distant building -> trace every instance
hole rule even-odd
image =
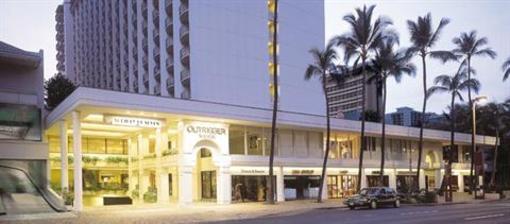
[[[0,165],[12,167],[13,166],[27,170],[30,174],[41,187],[46,185],[46,162],[48,155],[48,145],[43,141],[42,134],[43,127],[42,116],[44,105],[43,72],[43,53],[41,49],[39,52],[30,52],[22,50],[6,43],[0,41]]]
[[[348,119],[353,120],[359,120],[360,114],[362,107],[362,76],[356,76],[347,79],[344,83],[338,85],[334,78],[327,81],[326,90],[328,94],[329,104],[328,108],[329,108],[331,117]],[[377,85],[373,84],[366,84],[366,99],[365,103],[367,111],[371,111],[380,112],[381,92]]]
[[[386,114],[385,117],[387,123],[390,124],[398,125],[403,126],[411,126],[416,127],[420,125],[421,116],[420,112],[416,111],[412,108],[408,107],[399,107],[396,112]]]
[[[419,127],[421,120],[421,112],[417,111],[410,107],[399,107],[396,112],[388,113],[385,116],[386,123],[395,125],[415,127]],[[431,125],[439,124],[444,122],[444,117],[435,113],[426,113],[426,124],[430,126]]]

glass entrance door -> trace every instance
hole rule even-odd
[[[201,174],[201,181],[202,199],[216,199],[216,171],[202,171]]]

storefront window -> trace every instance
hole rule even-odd
[[[320,176],[299,176],[295,175],[293,176],[284,176],[284,194],[286,200],[303,199],[318,198],[318,192],[320,184]]]
[[[294,156],[299,157],[306,157],[308,153],[307,146],[307,133],[304,131],[293,131],[294,136],[293,138]]]
[[[471,159],[470,148],[470,146],[463,146],[462,149],[462,161],[460,162],[466,163],[470,163]]]
[[[368,175],[366,176],[367,180],[367,186],[370,187],[379,187],[380,185],[380,176],[378,175]],[[382,185],[385,187],[388,187],[389,185],[389,177],[386,175],[383,176],[383,181]]]
[[[417,180],[416,175],[397,175],[397,180],[396,184],[397,192],[403,193],[407,193],[411,191],[412,187],[417,183]]]
[[[237,202],[254,201],[265,201],[267,197],[266,198],[267,190],[267,183],[270,176],[251,175],[247,175],[243,176],[239,175],[232,175],[232,201]],[[276,190],[276,177],[273,178],[275,185],[274,189]]]
[[[245,144],[244,127],[238,126],[233,126],[229,128],[229,144],[230,154],[235,154],[244,155],[245,153]]]
[[[107,154],[127,154],[126,140],[120,139],[108,139],[106,140],[107,146]]]
[[[258,128],[250,127],[251,128],[247,128],[248,151],[248,155],[263,155],[263,149],[264,141],[266,141],[266,140],[263,135],[263,130],[262,128]]]
[[[82,138],[82,143],[86,143],[86,149],[82,148],[82,151],[87,153],[98,154],[105,154],[106,152],[106,139],[100,138]]]
[[[308,132],[308,141],[309,153],[309,157],[317,158],[321,158],[324,154],[323,147],[324,142],[323,133],[321,132]]]
[[[265,127],[263,131],[264,139],[264,145],[265,155],[268,156],[270,155],[271,145],[271,129],[266,128]],[[277,147],[275,147],[274,150],[275,155],[277,155]],[[277,132],[275,135],[275,143],[277,140]]]
[[[355,194],[356,192],[358,182],[357,180],[357,176],[353,175],[328,175],[327,183],[328,191],[328,198],[345,198]]]

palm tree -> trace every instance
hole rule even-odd
[[[361,182],[362,171],[363,167],[363,153],[366,147],[365,136],[365,109],[366,81],[367,81],[365,69],[366,63],[370,56],[370,53],[374,52],[378,45],[385,39],[398,39],[396,33],[386,28],[393,23],[392,21],[385,17],[378,17],[372,24],[372,15],[375,5],[372,5],[368,7],[366,5],[361,8],[356,8],[356,15],[352,14],[346,14],[343,18],[350,26],[350,32],[344,34],[336,37],[333,40],[336,44],[344,49],[344,60],[346,64],[352,59],[354,59],[354,64],[353,68],[357,67],[360,60],[361,60],[361,72],[363,79],[362,92],[361,127],[361,141],[359,157],[358,180]],[[356,189],[359,191],[361,186],[359,183]]]
[[[474,30],[469,33],[462,32],[459,37],[455,37],[452,41],[457,47],[451,51],[459,58],[463,58],[462,62],[467,64],[467,69],[468,79],[471,79],[471,61],[472,57],[479,56],[487,56],[493,59],[496,57],[496,53],[490,48],[483,46],[488,43],[488,39],[485,37],[477,38],[477,34]],[[473,127],[471,127],[472,132],[471,135],[471,149],[470,153],[471,157],[470,176],[470,192],[474,189],[475,183],[473,176],[474,164],[475,142],[475,137],[476,133]],[[473,102],[472,103],[471,89],[468,88],[468,97],[469,107],[471,107]],[[473,116],[473,114],[470,115]]]
[[[451,182],[451,177],[452,159],[455,139],[454,135],[455,131],[455,100],[457,97],[463,102],[463,98],[461,92],[466,90],[471,89],[477,93],[480,87],[480,83],[475,79],[468,79],[467,70],[464,65],[460,65],[458,70],[453,76],[445,75],[441,75],[435,78],[434,83],[435,85],[428,89],[426,97],[430,97],[432,94],[443,92],[447,92],[451,94],[450,118],[450,145],[448,159],[445,176],[446,180],[447,187],[447,191],[445,195],[446,201],[452,201]]]
[[[449,60],[456,59],[455,55],[449,51],[432,51],[431,49],[439,39],[440,33],[445,26],[449,23],[449,19],[443,17],[435,31],[432,26],[432,21],[431,14],[429,13],[422,17],[418,17],[416,22],[409,20],[407,22],[408,29],[410,33],[412,45],[408,50],[408,55],[416,55],[420,56],[422,61],[423,83],[423,100],[420,125],[419,143],[416,179],[419,181],[420,175],[423,147],[423,131],[425,123],[425,116],[427,101],[427,84],[426,61],[426,57],[429,56],[433,58],[441,59],[443,63]],[[415,187],[420,184],[415,183]]]
[[[325,98],[326,122],[326,148],[324,156],[323,164],[318,197],[317,201],[320,203],[322,200],[322,191],[326,173],[327,162],[330,150],[330,112],[328,107],[329,103],[328,95],[326,90],[326,86],[327,82],[330,77],[331,73],[335,68],[335,64],[334,63],[337,58],[336,50],[333,48],[334,44],[329,43],[324,50],[320,50],[316,48],[312,48],[309,52],[311,53],[314,60],[313,64],[308,65],[304,77],[307,81],[314,77],[318,77],[321,82]]]
[[[490,131],[494,131],[496,138],[494,150],[493,165],[489,186],[490,188],[494,189],[495,185],[495,177],[497,169],[498,150],[499,144],[500,135],[501,131],[501,127],[503,126],[503,121],[505,114],[504,104],[492,103],[491,103],[484,107],[486,108],[491,115],[491,120],[488,125],[489,125],[490,129],[493,129]]]
[[[503,63],[502,67],[503,73],[504,71],[503,81],[506,81],[510,76],[510,57]]]
[[[372,60],[371,69],[375,75],[369,78],[369,81],[375,81],[382,87],[382,110],[381,114],[384,115],[386,110],[387,90],[387,86],[386,82],[388,77],[394,77],[397,82],[399,82],[404,74],[415,76],[416,69],[415,65],[410,62],[410,57],[406,54],[406,50],[395,51],[394,49],[395,41],[383,41],[377,49],[375,58]],[[385,157],[386,122],[383,116],[382,121],[382,131],[381,150],[380,179],[380,184],[383,184]]]
[[[272,38],[273,42],[272,46],[273,71],[273,98],[272,119],[270,147],[269,168],[269,186],[267,187],[268,203],[273,204],[275,203],[274,198],[274,189],[275,184],[273,178],[273,170],[274,154],[276,129],[276,125],[278,105],[278,70],[277,44],[278,36],[277,37],[278,31],[277,27],[278,21],[278,0],[274,0],[273,31],[273,36]]]

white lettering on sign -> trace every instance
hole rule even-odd
[[[241,169],[241,173],[246,174],[265,174],[265,171],[264,170],[250,169]]]
[[[198,134],[200,138],[206,138],[213,139],[217,136],[226,134],[226,129],[224,128],[212,127],[200,126],[196,126],[188,125],[186,129],[187,133]]]
[[[163,126],[162,121],[154,119],[143,118],[127,117],[115,116],[111,116],[106,119],[111,121],[109,122],[114,125],[130,126],[135,127],[159,128]]]

